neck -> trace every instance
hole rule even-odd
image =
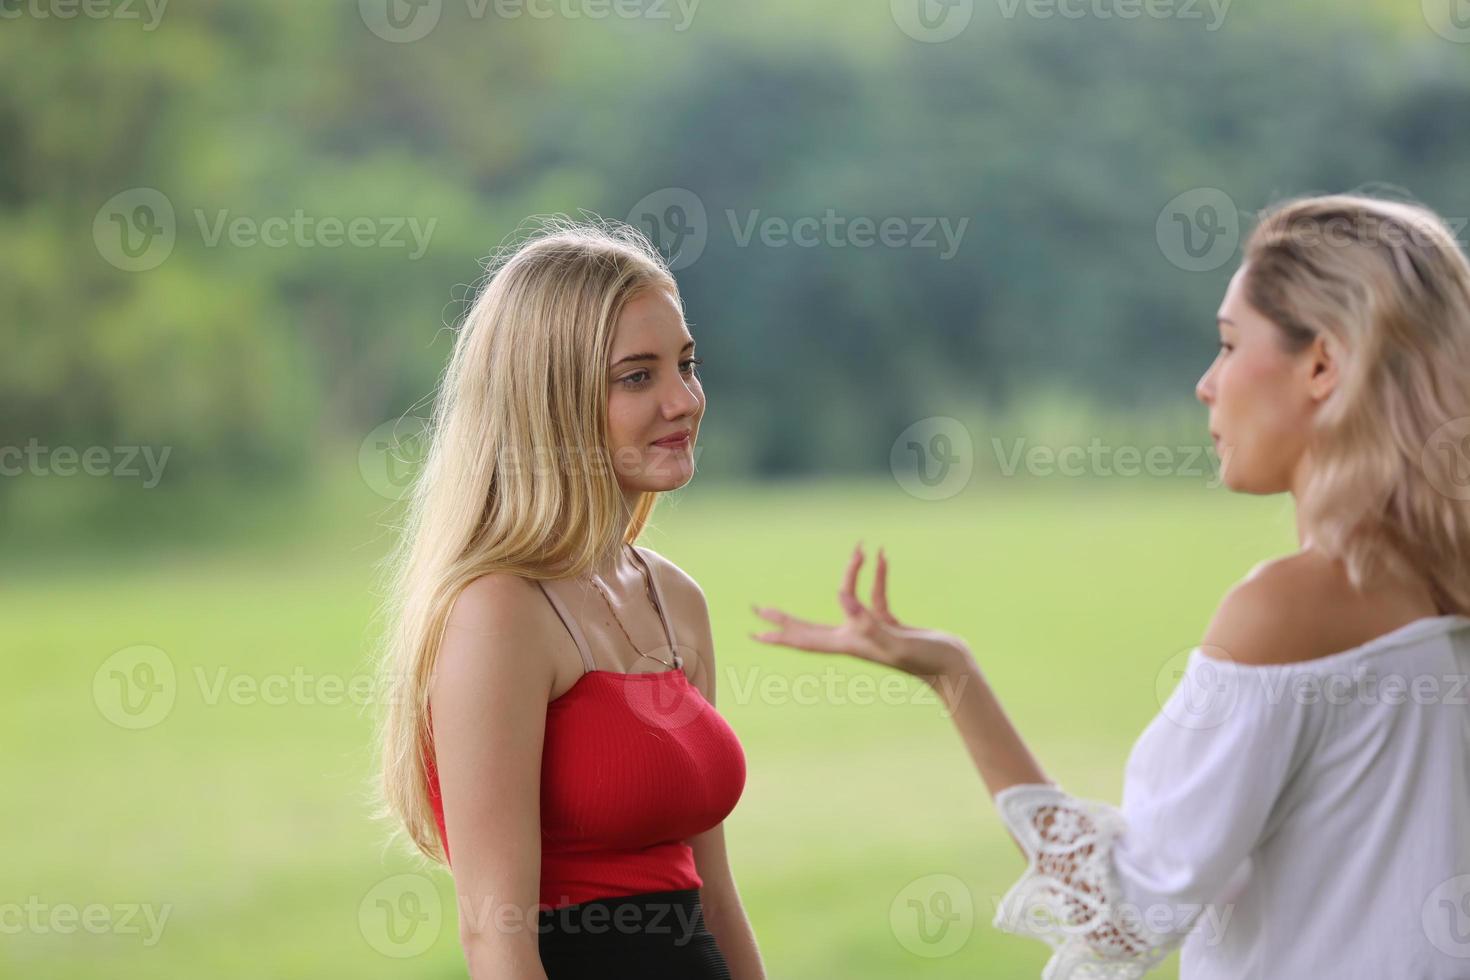
[[[628,546],[620,543],[617,547],[600,557],[590,571],[609,584],[618,583],[620,574],[631,567]],[[642,495],[642,491],[623,489],[622,494],[623,502],[619,520],[619,527],[626,527],[632,519],[633,514]]]
[[[632,517],[643,494],[641,490],[623,488],[621,492],[623,500],[621,519],[624,525],[631,521]]]
[[[1299,547],[1305,550],[1310,544],[1310,533],[1308,528],[1304,526],[1301,515],[1302,498],[1306,487],[1309,471],[1307,457],[1304,452],[1302,456],[1296,463],[1292,470],[1289,483],[1289,491],[1293,499]]]
[[[628,553],[628,546],[620,544],[617,548],[600,558],[591,569],[591,573],[610,586],[616,585],[624,571],[628,568],[630,560]]]

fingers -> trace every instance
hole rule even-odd
[[[762,619],[771,621],[782,628],[761,633],[751,633],[751,638],[766,644],[775,644],[816,651],[831,651],[832,645],[827,635],[832,632],[832,626],[820,626],[778,610],[754,605],[750,608]]]
[[[769,607],[762,607],[753,605],[752,610],[759,616],[784,628],[817,628],[817,624],[794,617],[780,610]]]
[[[831,627],[808,624],[802,624],[784,628],[780,630],[751,634],[751,638],[764,643],[783,646],[812,652],[833,653],[857,653],[839,635],[837,630]]]
[[[750,638],[765,644],[774,644],[824,654],[849,654],[872,661],[872,656],[864,643],[852,630],[839,626],[823,626],[762,605],[751,605],[751,610],[763,619],[772,621],[782,628],[760,633],[751,633]]]
[[[838,593],[839,603],[845,614],[852,618],[860,617],[865,610],[856,593],[857,580],[864,558],[860,541],[855,548],[846,570],[842,586]]]
[[[900,624],[891,613],[888,606],[886,590],[887,564],[884,551],[880,547],[877,557],[872,597],[872,604],[874,612],[883,622],[896,626]]]
[[[751,634],[751,638],[759,642],[813,652],[842,652],[819,634],[793,630],[782,631]]]

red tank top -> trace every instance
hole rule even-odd
[[[647,892],[697,888],[702,886],[687,839],[719,824],[733,809],[743,790],[746,772],[744,754],[734,732],[679,668],[648,673],[626,673],[596,669],[581,629],[554,594],[542,589],[578,646],[586,671],[571,688],[547,705],[540,785],[541,843],[540,904],[551,908]],[[426,753],[429,795],[446,857],[450,854],[433,751]],[[633,551],[652,584],[656,608],[672,653],[677,647],[658,580],[634,546]]]

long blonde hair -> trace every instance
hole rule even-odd
[[[479,576],[498,571],[541,580],[585,573],[623,544],[635,540],[652,513],[658,494],[643,493],[629,516],[607,446],[607,363],[619,313],[639,290],[661,288],[678,300],[677,286],[660,254],[637,230],[623,223],[546,219],[526,238],[488,263],[486,279],[458,330],[427,427],[427,452],[410,494],[403,531],[388,561],[387,628],[377,690],[386,695],[380,723],[382,817],[396,818],[418,850],[433,861],[446,861],[428,795],[427,763],[432,753],[428,691],[450,608],[465,586]]]
[[[1246,294],[1250,304],[1278,326],[1285,350],[1299,352],[1324,335],[1341,365],[1340,381],[1317,415],[1309,445],[1310,473],[1297,508],[1311,543],[1343,561],[1358,588],[1378,569],[1425,575],[1442,610],[1470,614],[1470,487],[1456,491],[1458,458],[1441,459],[1430,440],[1445,441],[1446,432],[1470,437],[1470,265],[1451,231],[1434,212],[1414,204],[1357,195],[1334,195],[1293,200],[1267,211],[1245,245]]]

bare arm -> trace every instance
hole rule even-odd
[[[490,575],[472,582],[456,601],[449,620],[431,688],[436,755],[459,910],[459,932],[471,977],[477,980],[545,980],[535,927],[540,875],[540,771],[546,707],[554,676],[551,657],[538,655],[529,639],[546,635],[535,606],[534,584],[510,576]]]
[[[729,865],[722,823],[690,841],[703,885],[699,891],[707,928],[715,938],[730,968],[732,980],[764,980],[766,975],[754,933],[744,909]]]
[[[689,840],[702,883],[700,894],[707,929],[715,938],[730,968],[732,980],[764,980],[765,974],[755,935],[744,910],[730,866],[722,823]],[[692,683],[712,706],[716,700],[716,675],[713,638],[706,601],[701,589],[686,573],[666,561],[661,561],[662,580],[669,583],[674,600],[680,607],[679,621],[691,624],[689,636],[695,642],[688,658],[698,664],[691,674]]]
[[[933,686],[948,709],[966,747],[992,797],[1013,785],[1050,782],[1009,718],[973,658],[965,650],[965,655],[950,668],[925,679]]]
[[[1013,785],[1050,782],[1002,707],[966,644],[951,634],[905,626],[889,611],[886,594],[887,563],[883,552],[879,552],[870,609],[856,595],[856,581],[864,558],[860,547],[853,552],[838,597],[847,619],[839,626],[826,626],[804,621],[775,609],[756,607],[756,613],[781,628],[753,636],[756,640],[815,652],[844,653],[911,673],[932,686],[946,705],[974,763],[992,796]]]

